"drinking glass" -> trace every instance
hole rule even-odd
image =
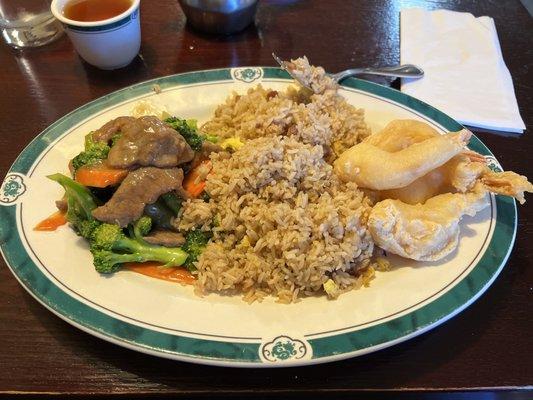
[[[34,47],[40,46],[48,43],[59,37],[63,31],[61,23],[54,18],[50,10],[50,0],[0,0],[0,31],[6,42],[13,47],[17,48]]]

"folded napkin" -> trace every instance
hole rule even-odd
[[[407,9],[401,11],[401,63],[410,63],[418,65],[424,70],[425,76],[420,80],[403,79],[401,90],[430,104],[448,114],[463,124],[487,129],[520,133],[526,128],[519,112],[511,76],[503,59],[493,19],[485,16],[477,18],[471,14],[444,10],[430,11],[419,9]]]

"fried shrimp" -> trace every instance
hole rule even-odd
[[[429,199],[439,194],[445,193],[450,191],[449,178],[449,165],[452,161],[449,162],[438,168],[417,179],[413,182],[405,187],[394,189],[379,191],[377,197],[382,200],[387,199],[394,199],[399,200],[408,204],[416,204],[423,203]]]
[[[375,243],[383,249],[392,253],[408,258],[420,261],[433,261],[441,259],[453,251],[458,244],[459,230],[459,222],[464,215],[473,216],[488,205],[486,192],[479,184],[474,191],[466,193],[446,193],[431,198],[423,204],[410,205],[398,200],[388,199],[377,203],[371,210],[368,221],[369,230]]]
[[[464,193],[472,189],[477,182],[481,182],[486,190],[495,193],[514,197],[521,203],[525,202],[524,191],[532,192],[533,186],[525,177],[512,172],[494,172],[487,167],[485,156],[471,150],[465,149],[445,163],[403,187],[379,191],[379,199],[397,199],[409,204],[423,203],[432,197],[449,192],[453,193],[458,192]],[[363,141],[388,152],[397,152],[416,144],[440,135],[437,131],[427,124],[419,121],[406,119],[407,120],[394,120],[378,133],[370,136]]]
[[[412,145],[433,137],[440,136],[439,132],[426,123],[420,121],[409,119],[398,119],[390,122],[378,133],[368,136],[363,142],[376,146],[388,152],[397,152]]]
[[[337,174],[343,181],[354,181],[361,187],[376,190],[394,189],[404,187],[444,164],[463,150],[471,136],[471,132],[465,129],[458,132],[430,137],[424,140],[410,145],[400,150],[391,152],[383,149],[371,143],[363,142],[352,147],[342,154],[335,162],[334,167]]]
[[[403,188],[382,191],[378,193],[380,199],[397,199],[409,204],[423,203],[432,197],[442,193],[455,192],[466,193],[472,189],[477,183],[481,183],[485,190],[497,194],[507,195],[516,198],[522,205],[525,201],[524,192],[533,192],[533,185],[523,176],[510,171],[500,172],[495,172],[488,168],[484,157],[474,152],[460,153],[442,166],[432,171]]]
[[[378,133],[370,136],[341,155],[334,165],[336,173],[345,181],[354,181],[361,187],[373,190],[381,200],[374,205],[368,219],[369,230],[376,244],[391,253],[419,261],[434,261],[443,258],[457,248],[460,220],[465,215],[473,216],[487,205],[487,192],[509,195],[524,203],[524,191],[533,192],[533,186],[525,177],[512,172],[494,172],[488,167],[484,156],[464,147],[472,135],[467,130],[441,135],[429,125],[415,120],[394,120]]]
[[[513,197],[518,200],[522,204],[526,203],[525,202],[524,192],[533,192],[533,186],[525,176],[517,174],[511,171],[500,172],[500,173],[491,171],[486,167],[487,171],[483,174],[480,180],[486,189],[497,194],[501,194]]]
[[[451,192],[465,192],[472,188],[478,179],[486,169],[490,171],[486,166],[484,157],[474,152],[462,152],[451,159],[446,163],[414,181],[410,184],[402,188],[387,190],[379,192],[379,199],[397,199],[409,204],[414,204],[423,203],[432,197],[441,194]],[[470,162],[472,156],[470,153],[476,154],[484,161],[478,162]]]

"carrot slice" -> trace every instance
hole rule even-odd
[[[152,262],[138,263],[132,262],[130,263],[125,263],[124,267],[129,270],[148,276],[159,279],[186,284],[192,284],[196,279],[185,267],[162,267],[161,263]]]
[[[67,223],[66,214],[64,211],[57,211],[42,221],[37,224],[33,229],[36,231],[55,231],[59,227]]]
[[[96,164],[92,165],[86,165],[81,167],[76,171],[75,180],[79,183],[86,186],[102,188],[107,186],[119,184],[128,174],[129,170],[111,168],[103,164]]]
[[[205,160],[189,172],[185,178],[183,182],[183,187],[186,192],[193,198],[198,197],[204,191],[206,184],[205,180],[201,180],[200,173],[203,169],[207,168],[210,170],[212,167],[210,160]]]

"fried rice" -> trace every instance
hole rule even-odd
[[[183,206],[179,225],[181,229],[195,229],[213,230],[213,237],[196,264],[198,277],[196,289],[199,294],[214,292],[225,294],[241,293],[246,301],[252,302],[270,295],[285,303],[296,301],[299,297],[326,294],[332,299],[345,291],[368,284],[374,273],[372,258],[374,246],[365,224],[372,202],[354,183],[340,184],[332,170],[331,163],[340,153],[368,136],[370,132],[364,120],[364,111],[349,104],[337,91],[337,84],[326,76],[323,69],[312,67],[305,58],[292,61],[294,68],[311,81],[314,92],[292,86],[283,92],[266,89],[260,85],[241,95],[235,93],[216,109],[214,116],[201,130],[226,138],[238,138],[245,145],[233,152],[211,153],[212,169],[206,180],[206,191],[210,197],[210,201],[188,200]]]

